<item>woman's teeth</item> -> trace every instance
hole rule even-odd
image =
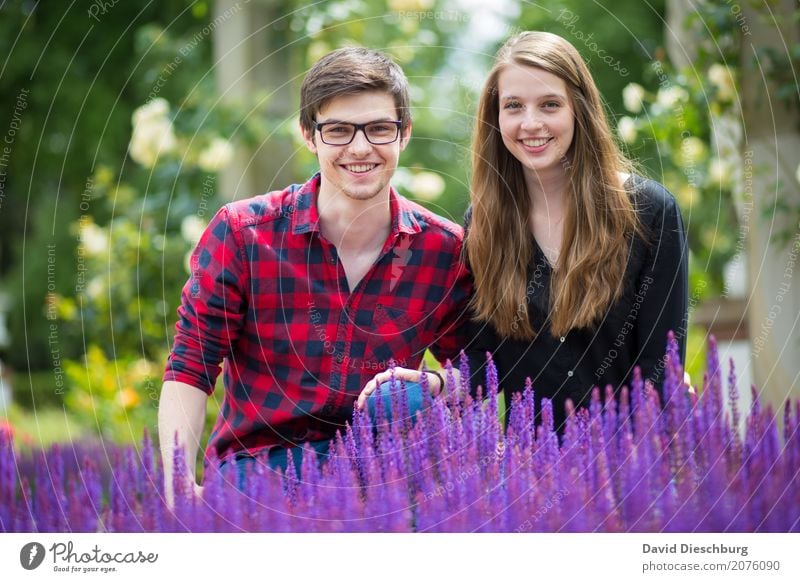
[[[523,144],[529,147],[539,147],[544,145],[552,138],[537,138],[533,139],[522,139]]]

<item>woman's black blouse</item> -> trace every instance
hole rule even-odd
[[[636,236],[631,242],[623,294],[593,329],[576,329],[561,337],[552,336],[549,323],[549,288],[552,269],[532,235],[535,252],[529,268],[527,294],[529,319],[538,336],[531,342],[501,338],[490,324],[472,321],[466,324],[471,341],[464,351],[469,355],[473,393],[479,384],[485,386],[485,353],[491,352],[498,371],[499,382],[509,404],[512,393],[524,390],[526,378],[531,378],[538,410],[542,398],[552,399],[556,426],[563,424],[565,401],[570,398],[576,407],[588,404],[593,387],[611,385],[616,393],[623,385],[630,386],[634,368],[639,365],[644,379],[652,381],[660,389],[664,374],[663,359],[666,348],[668,330],[673,330],[679,344],[681,360],[685,358],[688,292],[687,243],[679,207],[671,193],[659,183],[633,175],[625,185],[631,190],[640,221],[649,237],[646,241]],[[469,229],[471,211],[467,210],[465,225]],[[587,296],[593,289],[585,289]]]

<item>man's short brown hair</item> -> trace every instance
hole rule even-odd
[[[321,58],[309,71],[304,80],[301,88],[300,121],[301,127],[311,133],[317,113],[330,101],[338,96],[355,94],[370,91],[384,91],[393,97],[398,116],[404,131],[411,121],[409,90],[407,79],[401,68],[384,53],[360,47],[348,47],[336,50]]]

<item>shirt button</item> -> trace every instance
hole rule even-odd
[[[567,376],[570,377],[572,377],[574,374],[575,373],[571,370],[567,372]]]
[[[565,342],[565,337],[563,336],[560,337],[560,342],[563,343]]]

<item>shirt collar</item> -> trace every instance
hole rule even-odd
[[[292,227],[292,234],[301,234],[320,231],[319,214],[318,214],[316,201],[320,183],[321,177],[318,172],[308,181],[297,189],[293,198],[294,211],[291,215]]]
[[[317,199],[322,176],[318,172],[297,190],[293,201],[294,209],[292,216],[292,233],[301,234],[320,231],[320,221],[317,206]],[[391,234],[397,235],[402,233],[409,234],[416,234],[422,230],[415,216],[413,205],[409,200],[397,193],[394,188],[390,187]]]

